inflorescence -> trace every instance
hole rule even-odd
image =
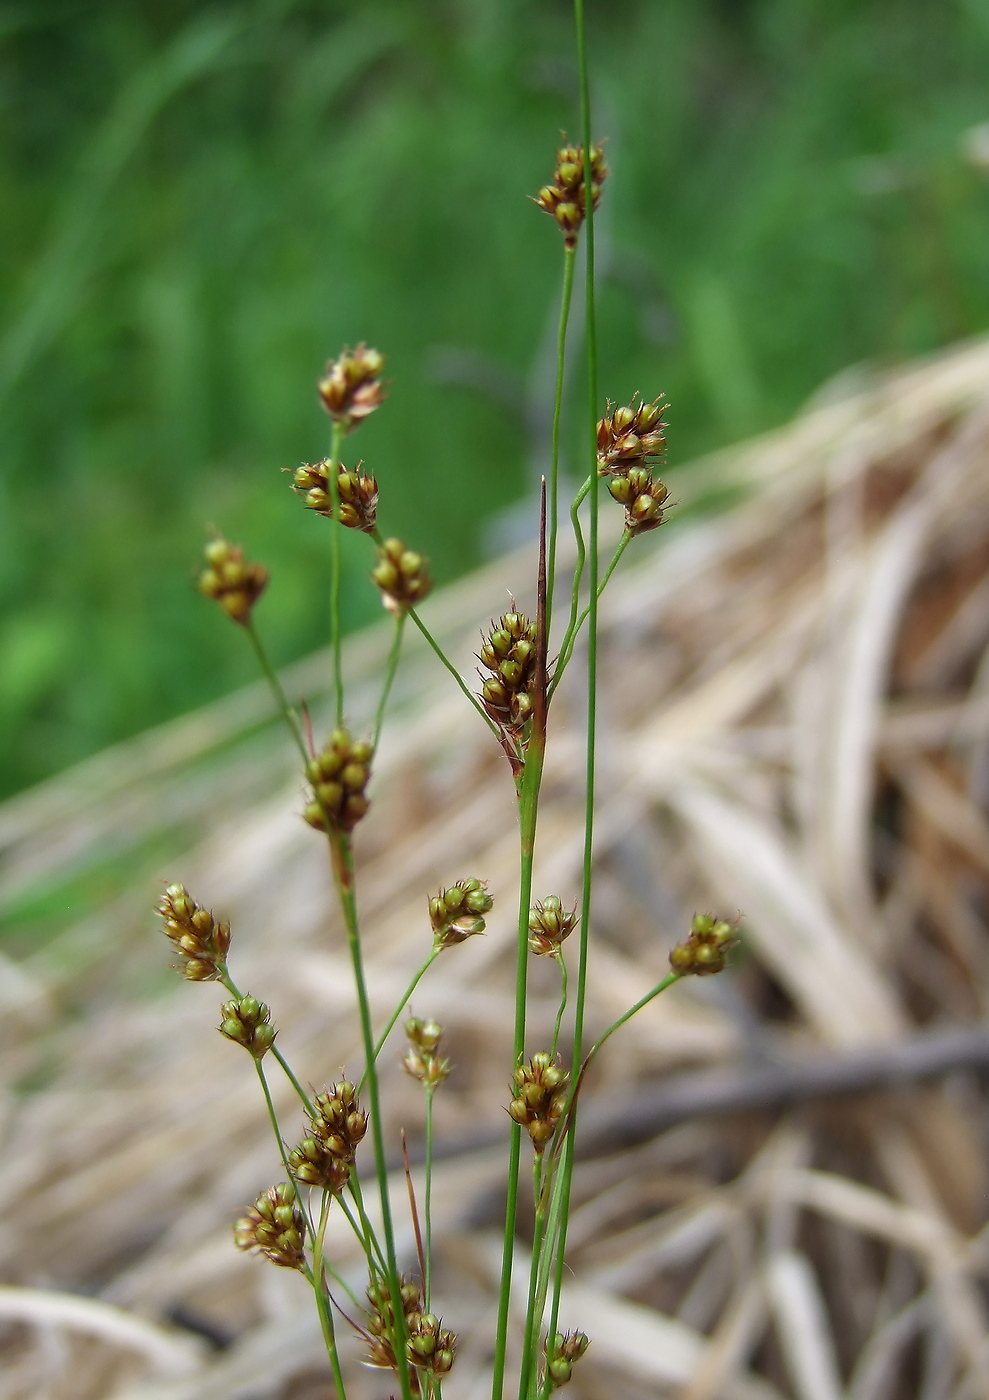
[[[370,776],[370,765],[373,754],[373,747],[367,742],[353,740],[347,730],[338,727],[332,734],[321,752],[307,764],[306,775],[312,786],[312,798],[302,814],[308,824],[321,831],[350,832],[367,812],[370,804],[365,792]]]
[[[440,891],[429,900],[429,912],[435,946],[447,948],[462,942],[469,937],[483,933],[486,927],[484,917],[492,908],[493,900],[487,891],[486,884],[479,879],[470,878],[459,881],[454,885]]]
[[[533,1055],[528,1065],[522,1064],[515,1070],[513,1078],[514,1096],[507,1110],[514,1121],[527,1130],[537,1154],[541,1154],[551,1139],[566,1104],[569,1074],[550,1053],[542,1052]]]
[[[362,463],[349,470],[337,463],[337,518],[344,527],[373,535],[376,528],[378,491],[376,478],[362,471]],[[295,470],[293,477],[293,488],[304,500],[306,508],[327,519],[333,519],[333,507],[330,483],[331,462],[325,459],[313,464],[304,463]]]
[[[352,431],[384,401],[384,391],[380,381],[380,375],[385,363],[384,357],[380,352],[361,343],[354,351],[346,347],[335,360],[330,360],[318,384],[318,393],[326,412],[346,433]]]
[[[167,886],[157,911],[164,921],[164,932],[183,961],[179,965],[178,969],[188,981],[222,980],[226,971],[226,957],[230,944],[230,928],[228,924],[216,921],[212,913],[192,899],[187,889],[181,883]]]
[[[653,475],[653,465],[666,452],[665,423],[662,415],[667,405],[659,399],[651,403],[637,402],[634,398],[631,404],[615,408],[609,405],[609,414],[599,421],[597,433],[597,468],[599,476],[608,478],[608,489],[613,498],[626,508],[626,530],[633,536],[655,529],[664,522],[668,490],[664,483]]]
[[[674,947],[669,956],[671,966],[675,972],[681,975],[712,975],[723,971],[727,964],[727,955],[737,943],[735,925],[716,919],[711,914],[694,915],[688,939]]]
[[[216,600],[231,619],[241,625],[249,624],[253,606],[266,588],[269,576],[267,571],[261,564],[246,563],[242,549],[221,538],[215,538],[208,543],[205,549],[206,568],[199,574],[198,587],[203,596]]]
[[[502,616],[497,624],[493,623],[489,634],[483,637],[478,659],[491,675],[483,681],[480,697],[487,713],[503,731],[514,737],[519,736],[533,713],[536,672],[537,626],[523,614],[514,610]]]
[[[328,1090],[316,1095],[307,1135],[289,1154],[288,1163],[296,1181],[307,1186],[320,1187],[335,1194],[343,1190],[350,1178],[354,1165],[357,1147],[366,1134],[368,1118],[359,1103],[354,1086],[347,1081],[341,1081]]]
[[[571,933],[579,922],[576,903],[571,910],[564,910],[560,896],[550,895],[530,908],[528,924],[530,952],[538,956],[559,957],[562,943]]]
[[[535,198],[537,205],[555,219],[563,233],[567,248],[572,250],[576,246],[578,234],[586,218],[586,205],[584,151],[582,146],[566,145],[557,152],[557,160],[552,183],[543,187]],[[601,145],[592,147],[590,160],[591,168],[593,209],[598,209],[603,183],[608,173]]]

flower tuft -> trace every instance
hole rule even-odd
[[[205,549],[206,568],[199,575],[197,586],[203,595],[216,601],[233,621],[244,626],[249,624],[253,606],[266,588],[269,576],[263,566],[246,562],[241,548],[233,545],[221,537],[210,540]]]
[[[260,1061],[271,1048],[277,1033],[270,1023],[270,1009],[266,1004],[248,996],[229,1000],[221,1006],[221,1023],[218,1029],[224,1037],[244,1046],[256,1060]]]
[[[600,476],[623,474],[636,467],[648,468],[664,454],[666,449],[665,429],[667,425],[662,415],[669,406],[662,396],[650,403],[638,400],[637,394],[629,405],[616,407],[609,403],[607,415],[597,423],[597,469]]]
[[[537,650],[537,626],[525,615],[514,610],[503,615],[497,624],[492,621],[490,634],[482,637],[482,646],[477,658],[490,674],[483,682],[480,697],[486,712],[508,735],[518,736],[533,713]]]
[[[586,217],[584,146],[565,145],[557,153],[557,160],[552,183],[543,187],[535,198],[535,204],[555,219],[564,235],[566,248],[572,249],[576,246],[578,235]],[[608,172],[601,144],[591,148],[592,201],[595,212],[599,205],[602,186]]]
[[[562,1334],[557,1332],[551,1345],[548,1337],[545,1344],[545,1377],[552,1391],[561,1388],[570,1381],[574,1365],[585,1353],[590,1343],[586,1334],[576,1331]]]
[[[376,527],[378,492],[376,479],[362,471],[362,462],[349,471],[341,464],[337,465],[338,515],[340,523],[347,528],[373,534]],[[332,519],[332,501],[329,480],[330,461],[323,460],[313,464],[303,463],[293,474],[293,488],[304,500],[306,508],[327,519]]]
[[[469,878],[439,892],[429,900],[429,912],[435,944],[444,949],[462,942],[469,937],[483,933],[486,926],[484,916],[493,908],[493,898],[487,893],[486,883],[476,878]]]
[[[230,944],[230,928],[228,924],[216,921],[211,913],[193,899],[183,884],[171,884],[167,888],[156,910],[164,922],[164,932],[183,961],[178,965],[178,969],[187,980],[194,981],[220,980],[225,976],[226,958]]]
[[[312,799],[303,812],[304,820],[316,829],[350,832],[368,811],[370,804],[365,792],[369,779],[373,747],[367,742],[353,740],[347,730],[338,727],[331,735],[321,752],[307,764],[306,775],[312,786]]]
[[[681,975],[712,975],[723,971],[727,964],[728,953],[736,946],[738,940],[735,936],[736,925],[720,920],[709,914],[694,915],[688,939],[674,947],[669,956],[671,966],[675,972]]]
[[[509,1115],[528,1132],[537,1154],[541,1154],[551,1139],[565,1107],[570,1076],[555,1057],[548,1053],[543,1052],[533,1055],[528,1065],[522,1064],[514,1071],[513,1084],[514,1096],[508,1108]]]
[[[378,549],[376,565],[371,574],[372,580],[379,589],[384,607],[396,616],[401,616],[424,600],[434,586],[428,572],[428,561],[421,555],[406,548],[403,542],[395,538],[386,540]]]
[[[410,1043],[408,1051],[402,1062],[404,1068],[409,1075],[417,1080],[426,1088],[434,1088],[449,1076],[451,1069],[450,1061],[436,1054],[442,1037],[442,1028],[435,1020],[425,1021],[412,1016],[405,1023],[405,1033]]]
[[[281,1183],[258,1196],[255,1206],[236,1222],[234,1228],[235,1242],[241,1250],[258,1250],[277,1266],[301,1270],[305,1268],[305,1220],[298,1203],[295,1188],[291,1183]]]
[[[550,895],[530,908],[528,926],[530,935],[529,946],[532,953],[538,956],[558,956],[562,943],[570,934],[579,922],[576,903],[572,910],[564,910],[560,896]]]
[[[318,393],[325,409],[332,419],[349,434],[384,401],[384,392],[379,377],[386,361],[380,352],[361,343],[352,352],[347,346],[335,360],[330,360],[318,384]]]

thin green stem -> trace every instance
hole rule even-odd
[[[590,612],[589,603],[577,617],[573,627],[568,629],[554,672],[553,682],[550,689],[550,696],[554,692],[572,656],[577,637]],[[626,548],[633,537],[631,533],[626,529],[597,587],[597,599],[601,598]]]
[[[323,1245],[329,1209],[329,1195],[324,1193],[319,1223],[313,1246],[313,1268],[310,1280],[315,1294],[321,1327],[337,1390],[338,1400],[346,1400],[346,1391],[339,1359],[331,1306],[324,1287],[323,1260]]]
[[[551,447],[551,470],[549,512],[548,566],[546,611],[548,627],[551,622],[555,580],[556,555],[559,523],[559,443],[565,373],[566,341],[572,294],[577,248],[566,247],[564,257],[564,274],[557,348],[557,364]]]
[[[389,696],[396,674],[400,653],[405,619],[405,615],[400,613],[396,618],[392,644],[389,653],[383,687],[376,715],[373,739],[373,747],[377,749]]]
[[[276,671],[271,662],[252,620],[249,619],[244,625],[244,629],[248,636],[253,648],[261,670],[267,681],[280,711],[288,727],[305,766],[310,757],[305,742],[305,738],[298,717],[289,702]]]
[[[313,1104],[282,1054],[276,1047],[272,1047],[271,1053],[278,1063],[295,1090],[306,1110],[312,1116],[314,1112]]]
[[[266,1076],[261,1061],[255,1059],[254,1063],[264,1096],[271,1124],[286,1173],[286,1179],[290,1184],[294,1183],[284,1142],[281,1133]]]
[[[428,956],[415,974],[394,1011],[387,1025],[375,1044],[374,1051],[374,1059],[377,1059],[387,1039],[422,978],[442,950],[439,944],[434,944]],[[363,1088],[368,1072],[366,1067],[364,1074],[358,1086],[359,1091]]]
[[[366,1066],[365,1075],[371,1122],[376,1174],[379,1188],[388,1282],[394,1314],[394,1343],[403,1400],[412,1400],[409,1366],[406,1350],[407,1332],[401,1297],[394,1232],[389,1194],[379,1087],[376,1065],[371,1013],[363,962],[355,893],[352,854],[348,838],[343,832],[330,831],[330,841],[334,876],[344,919],[355,981]]]
[[[580,604],[580,591],[586,555],[586,549],[579,517],[579,509],[593,485],[590,476],[582,485],[571,505],[570,516],[576,544],[576,556],[571,591],[571,601],[570,616],[559,656],[569,655],[572,650],[573,637],[576,631]],[[559,661],[554,669],[554,675],[548,691],[548,700],[552,698],[561,675]]]
[[[339,488],[339,468],[344,429],[341,423],[333,421],[330,454],[327,469],[333,526],[331,533],[330,625],[333,659],[333,677],[337,726],[342,725],[344,705],[340,603],[342,562],[341,515]]]
[[[516,994],[514,1044],[514,1067],[519,1066],[524,1058],[527,996],[529,913],[532,897],[533,863],[539,796],[544,756],[544,737],[534,726],[522,776],[520,792],[520,877],[516,972]],[[504,1385],[515,1232],[518,1207],[521,1128],[512,1122],[500,1292],[491,1400],[501,1400]]]
[[[535,1210],[525,1329],[519,1383],[519,1396],[521,1400],[528,1395],[531,1376],[534,1365],[534,1352],[538,1343],[541,1313],[537,1317],[538,1280],[545,1235],[546,1216],[541,1179],[542,1158],[536,1154],[533,1163],[533,1194]]]
[[[561,998],[555,1024],[551,1053],[556,1056],[562,1021],[567,1004],[568,996],[568,976],[565,961],[561,950],[557,955],[561,978]]]
[[[430,1312],[432,1265],[432,1212],[433,1134],[434,1126],[433,1103],[436,1085],[425,1085],[425,1172],[423,1210],[425,1267],[424,1288],[425,1311]]]
[[[352,1230],[362,1246],[368,1266],[369,1280],[373,1281],[379,1270],[378,1262],[373,1255],[376,1246],[380,1257],[380,1250],[363,1207],[363,1200],[354,1189],[356,1174],[352,1173],[348,1186],[358,1207],[359,1221],[354,1216],[343,1195],[338,1196],[341,1209],[351,1226]]]
[[[451,675],[462,692],[497,739],[501,741],[501,732],[496,724],[490,718],[477,698],[470,690],[457,669],[445,654],[424,624],[415,609],[409,609],[409,615],[444,667]]]

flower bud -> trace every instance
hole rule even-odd
[[[727,964],[728,954],[737,943],[734,925],[710,915],[694,915],[688,939],[672,948],[669,958],[671,967],[678,975],[712,975],[724,970]]]
[[[423,556],[408,549],[398,539],[389,539],[378,549],[376,565],[370,576],[381,592],[383,605],[397,617],[414,608],[429,594],[433,585],[428,573],[428,563]]]

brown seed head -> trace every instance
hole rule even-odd
[[[340,1156],[349,1154],[352,1158],[359,1144],[366,1134],[368,1121],[367,1114],[361,1109],[354,1085],[348,1081],[340,1081],[327,1090],[316,1095],[313,1102],[314,1112],[311,1122],[311,1135],[321,1141]]]
[[[338,517],[342,526],[372,534],[375,530],[378,493],[376,479],[362,471],[360,462],[356,468],[348,470],[338,463],[337,482],[339,500]],[[333,514],[329,477],[329,461],[324,460],[313,464],[303,464],[294,471],[293,486],[296,492],[303,497],[306,508],[330,520]]]
[[[410,1044],[409,1049],[402,1062],[407,1073],[428,1088],[434,1088],[449,1076],[451,1068],[450,1061],[436,1054],[442,1037],[442,1027],[435,1021],[424,1021],[416,1017],[410,1017],[405,1024],[405,1031]]]
[[[290,1183],[283,1183],[273,1187],[258,1197],[255,1206],[236,1222],[234,1229],[236,1245],[243,1250],[257,1249],[276,1265],[296,1269],[304,1269],[305,1218],[298,1205],[295,1187]]]
[[[648,467],[665,453],[666,445],[664,412],[668,405],[661,397],[651,403],[640,402],[635,395],[631,404],[615,408],[609,403],[609,414],[599,421],[597,432],[597,462],[599,475],[625,474],[633,467]]]
[[[368,1344],[368,1351],[365,1357],[365,1364],[377,1368],[399,1371],[392,1342],[394,1331],[394,1309],[389,1288],[384,1280],[376,1280],[367,1288],[367,1320],[362,1331]],[[423,1311],[423,1302],[419,1287],[404,1275],[400,1281],[401,1300],[408,1332]]]
[[[222,1005],[220,1031],[225,1037],[245,1047],[256,1060],[261,1060],[271,1047],[277,1033],[270,1023],[270,1008],[265,1004],[250,996],[228,1001]]]
[[[455,1333],[443,1328],[441,1319],[432,1314],[418,1313],[409,1318],[409,1332],[407,1346],[408,1358],[411,1365],[434,1376],[445,1376],[452,1368],[456,1356],[457,1340]]]
[[[532,1056],[528,1065],[522,1064],[515,1070],[513,1078],[513,1097],[508,1110],[511,1117],[528,1131],[537,1155],[541,1154],[551,1139],[566,1104],[570,1074],[563,1069],[558,1059],[544,1051]]]
[[[486,926],[484,917],[493,907],[493,899],[487,892],[486,883],[474,877],[458,881],[455,885],[440,891],[429,900],[429,912],[434,938],[434,943],[445,949],[463,941],[470,936],[483,933]]]
[[[353,740],[347,730],[340,728],[333,732],[320,754],[308,763],[305,774],[312,785],[312,799],[303,812],[304,819],[318,830],[352,831],[368,810],[370,804],[365,791],[369,780],[373,747],[366,742]]]
[[[581,1332],[570,1332],[562,1334],[557,1333],[553,1339],[553,1343],[547,1338],[545,1348],[546,1365],[545,1375],[552,1390],[559,1389],[570,1381],[574,1364],[585,1354],[589,1344],[589,1338]]]
[[[482,646],[477,658],[490,674],[483,682],[480,697],[488,715],[509,734],[518,735],[532,716],[537,654],[537,627],[524,614],[514,611],[504,614],[497,624],[492,622],[490,633],[482,637]]]
[[[211,912],[194,901],[185,887],[179,883],[167,886],[157,910],[164,922],[164,932],[183,961],[177,967],[188,981],[219,980],[225,975],[225,962],[230,943],[230,928],[228,924],[216,921]]]
[[[241,625],[246,625],[250,620],[251,610],[267,585],[269,575],[261,565],[246,563],[242,548],[232,545],[222,538],[210,540],[205,549],[206,567],[199,576],[197,585],[203,596],[216,600],[231,619]]]
[[[613,476],[608,483],[608,489],[614,499],[625,506],[626,516],[626,528],[633,537],[656,528],[664,522],[667,508],[668,489],[662,481],[654,478],[648,469],[634,466],[625,476]]]
[[[428,561],[421,555],[406,548],[402,540],[388,539],[377,549],[377,563],[370,576],[381,593],[383,605],[396,616],[400,616],[418,605],[431,591],[433,584],[428,572]]]
[[[328,414],[349,433],[384,401],[384,393],[379,377],[384,365],[384,357],[376,350],[361,343],[354,351],[346,347],[337,358],[328,362],[323,376],[318,383],[319,395]]]
[[[712,975],[722,971],[726,967],[728,954],[737,943],[734,925],[707,914],[694,916],[690,933],[685,941],[675,946],[670,954],[669,960],[674,972],[683,975]]]
[[[528,926],[530,934],[529,945],[531,951],[538,956],[558,956],[562,943],[578,924],[577,905],[571,910],[564,910],[560,896],[550,895],[530,908]]]
[[[586,217],[584,151],[582,146],[566,145],[557,152],[556,166],[552,183],[543,187],[535,198],[537,205],[555,219],[564,235],[566,247],[575,247],[580,229]],[[601,189],[608,172],[604,159],[602,146],[598,145],[591,149],[591,170],[593,207],[596,212],[600,201]]]

